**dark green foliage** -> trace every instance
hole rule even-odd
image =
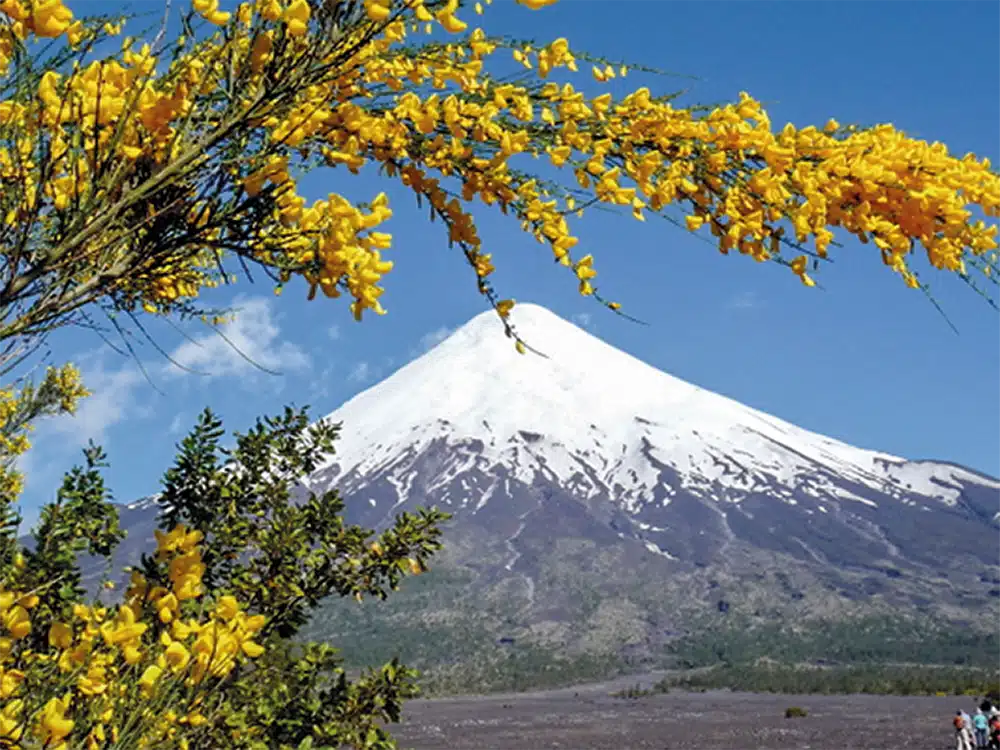
[[[234,686],[237,701],[245,708],[214,735],[215,747],[225,747],[226,732],[254,727],[266,727],[267,744],[263,748],[294,746],[308,738],[332,747],[389,748],[396,746],[383,725],[399,721],[403,700],[417,695],[415,684],[416,672],[403,666],[394,660],[379,669],[367,669],[354,681],[348,679],[336,649],[324,644],[291,645],[286,641],[269,648],[261,658],[255,678]]]
[[[32,533],[33,546],[19,550],[23,563],[22,569],[16,571],[18,587],[22,590],[33,591],[40,595],[40,603],[32,614],[38,626],[32,638],[43,638],[48,624],[63,614],[71,604],[81,601],[85,593],[77,560],[84,554],[110,561],[111,554],[126,534],[119,526],[118,513],[100,471],[107,466],[105,454],[100,447],[91,444],[83,450],[85,465],[72,468],[65,476],[54,501],[43,506],[38,524]],[[42,649],[43,643],[32,643],[25,646]],[[14,574],[16,567],[2,569]]]
[[[266,614],[268,622],[260,636],[266,652],[256,663],[253,679],[241,681],[226,697],[239,709],[230,712],[224,724],[206,728],[204,742],[211,747],[227,747],[233,732],[260,726],[259,748],[298,746],[309,738],[320,744],[374,749],[395,747],[383,724],[398,721],[403,700],[416,695],[415,672],[393,659],[379,669],[364,669],[354,680],[349,679],[338,650],[326,644],[292,641],[319,603],[330,596],[384,599],[410,570],[426,570],[429,557],[440,548],[438,524],[449,516],[434,509],[398,515],[393,526],[381,534],[343,522],[343,502],[334,491],[319,496],[296,485],[332,454],[339,427],[322,422],[310,426],[306,409],[286,409],[281,416],[260,419],[247,434],[236,433],[233,449],[222,448],[222,422],[206,408],[190,435],[181,442],[175,464],[165,473],[160,526],[165,531],[180,522],[205,534],[203,582],[214,597],[230,593],[252,613]],[[164,583],[165,570],[151,557],[143,556],[143,571],[150,581]]]
[[[984,666],[993,664],[1000,653],[1000,638],[997,633],[958,628],[952,623],[939,625],[926,619],[871,617],[836,621],[813,621],[794,629],[783,625],[759,624],[751,627],[737,624],[722,628],[707,628],[677,640],[669,646],[678,666],[684,668],[750,663],[762,658],[793,664],[822,660],[829,664],[845,664],[898,663]]]
[[[399,583],[412,564],[423,571],[430,555],[440,548],[438,524],[449,516],[441,511],[421,509],[417,514],[401,513],[393,526],[374,539],[372,530],[343,523],[343,502],[335,492],[308,496],[294,503],[291,494],[297,480],[311,473],[332,451],[339,427],[320,422],[310,426],[306,410],[286,408],[283,416],[259,420],[247,434],[236,433],[236,447],[228,451],[219,445],[223,434],[220,421],[207,409],[190,435],[181,444],[176,464],[166,472],[161,501],[166,509],[160,524],[164,530],[180,522],[205,533],[205,587],[235,596],[251,610],[269,613],[265,633],[276,632],[281,638],[293,637],[307,621],[309,612],[330,595],[385,598]],[[147,558],[144,568],[155,581],[157,569]]]
[[[977,669],[962,667],[951,667],[876,665],[829,667],[747,664],[715,667],[711,669],[683,674],[669,680],[670,685],[683,689],[729,689],[748,692],[765,692],[791,694],[857,694],[933,695],[938,694],[983,696],[1000,687],[1000,673],[995,669]]]
[[[633,700],[659,694],[665,694],[670,692],[670,686],[667,680],[662,680],[647,688],[643,688],[639,682],[624,689],[610,694],[614,697]]]
[[[984,694],[997,682],[996,657],[1000,650],[996,633],[959,628],[949,623],[937,623],[929,619],[872,617],[835,621],[814,621],[799,624],[794,628],[779,625],[733,626],[703,630],[676,641],[670,648],[678,666],[689,669],[709,667],[671,681],[683,689],[727,688],[741,691],[798,694],[821,693],[837,694],[856,693],[922,695],[944,692],[950,694]]]
[[[798,706],[792,706],[785,709],[785,718],[803,718],[807,716],[808,712],[804,709]]]

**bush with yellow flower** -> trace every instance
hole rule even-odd
[[[395,661],[350,681],[334,648],[295,638],[314,607],[329,596],[384,597],[407,575],[422,572],[439,545],[439,524],[447,515],[432,509],[402,514],[381,534],[343,522],[343,505],[334,492],[295,499],[296,479],[311,471],[331,453],[338,426],[309,423],[306,410],[288,410],[235,437],[235,449],[222,449],[222,423],[208,410],[181,445],[175,464],[164,474],[156,548],[132,569],[122,595],[109,603],[90,599],[80,573],[81,554],[109,559],[124,535],[101,477],[105,455],[95,446],[85,451],[85,464],[68,472],[54,502],[46,506],[27,546],[16,537],[17,517],[10,501],[0,502],[4,529],[0,541],[0,748],[299,748],[306,741],[330,746],[391,747],[385,724],[398,719],[401,700],[415,694],[415,673]]]

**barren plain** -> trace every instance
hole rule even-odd
[[[732,750],[943,750],[956,746],[950,720],[958,708],[973,712],[974,700],[966,697],[823,696],[802,696],[721,692],[656,694],[630,700],[609,694],[638,682],[648,685],[654,680],[632,678],[602,684],[532,693],[410,701],[395,732],[401,750]],[[785,709],[792,706],[804,708],[809,715],[799,718],[785,718]]]

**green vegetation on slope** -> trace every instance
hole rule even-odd
[[[665,691],[671,688],[692,690],[726,688],[739,691],[796,694],[843,694],[852,693],[914,695],[948,694],[980,697],[987,695],[1000,697],[1000,674],[997,670],[966,667],[950,667],[877,665],[832,667],[798,667],[786,665],[739,665],[716,667],[702,671],[691,672],[667,679],[655,686],[654,691]]]
[[[352,669],[400,656],[422,672],[421,684],[427,694],[481,693],[535,689],[564,685],[655,669],[685,669],[686,686],[769,690],[768,685],[789,683],[791,692],[853,692],[867,687],[876,692],[925,693],[979,690],[1000,651],[997,634],[947,624],[929,617],[903,614],[798,619],[795,628],[735,613],[724,616],[715,611],[687,614],[681,634],[656,641],[634,637],[647,609],[637,593],[612,597],[578,583],[571,598],[559,600],[537,592],[538,600],[561,608],[557,619],[542,620],[518,599],[507,581],[485,586],[470,569],[444,564],[410,581],[388,602],[359,604],[341,599],[327,601],[305,631],[305,637],[327,641],[344,650]],[[954,669],[910,672],[908,667],[882,667],[888,664],[943,665]],[[796,665],[836,667],[802,674]],[[767,672],[761,661],[775,666]],[[779,667],[793,669],[787,675]]]
[[[782,625],[737,622],[688,634],[671,644],[670,651],[677,657],[677,666],[684,668],[751,663],[763,658],[789,664],[821,662],[835,664],[906,663],[916,664],[986,666],[994,665],[1000,652],[1000,640],[996,632],[982,632],[924,618],[899,616],[894,618],[865,617],[839,621],[812,621],[794,628]]]

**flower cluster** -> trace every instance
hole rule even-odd
[[[26,433],[31,429],[33,420],[40,416],[56,413],[73,414],[79,399],[89,394],[83,386],[79,370],[74,365],[65,365],[59,368],[49,367],[39,384],[26,383],[20,388],[0,388],[0,498],[15,498],[20,494],[23,484],[22,475],[13,464],[13,460],[30,449],[30,442]]]
[[[82,747],[96,749],[130,736],[135,747],[154,747],[169,740],[180,740],[185,726],[195,728],[208,722],[206,700],[213,687],[265,650],[254,639],[266,623],[264,615],[248,615],[233,596],[215,596],[214,607],[207,609],[203,600],[201,549],[202,534],[179,525],[166,534],[158,532],[157,560],[165,567],[169,586],[152,586],[135,570],[123,603],[113,608],[75,604],[64,616],[34,621],[32,613],[42,602],[38,594],[0,590],[0,747],[33,741],[52,750]]]
[[[489,278],[495,253],[487,252],[472,215],[477,204],[515,215],[524,229],[573,272],[582,295],[594,295],[596,271],[591,254],[578,256],[571,220],[598,204],[622,207],[637,219],[676,208],[680,225],[712,234],[719,250],[783,263],[811,286],[810,267],[827,258],[840,232],[876,246],[883,262],[911,286],[919,286],[913,254],[921,246],[930,266],[970,279],[974,268],[991,275],[997,268],[996,228],[976,217],[1000,214],[1000,181],[986,160],[952,157],[944,146],[913,139],[888,124],[860,130],[831,121],[821,128],[773,127],[761,104],[748,95],[717,109],[685,108],[642,87],[621,98],[585,92],[586,83],[548,81],[558,70],[571,77],[587,59],[597,85],[625,75],[629,69],[574,52],[565,38],[540,46],[491,37],[462,20],[457,0],[368,0],[344,14],[336,2],[255,0],[223,12],[216,0],[195,0],[190,13],[208,28],[191,39],[181,38],[165,65],[162,50],[125,38],[118,55],[90,60],[85,51],[120,28],[77,21],[60,0],[4,0],[0,5],[0,63],[8,67],[35,37],[60,37],[80,55],[70,67],[45,69],[33,89],[19,88],[0,103],[0,251],[19,233],[47,244],[46,258],[73,278],[73,301],[111,297],[119,304],[167,314],[197,297],[202,289],[229,280],[220,263],[233,254],[270,269],[279,287],[294,277],[305,279],[309,296],[349,294],[356,318],[368,309],[381,313],[382,278],[392,267],[383,257],[392,236],[375,228],[391,216],[383,194],[364,207],[336,192],[312,204],[298,192],[294,171],[319,166],[356,174],[369,167],[406,186],[448,230],[448,241],[461,248],[481,292],[498,306]],[[552,168],[573,174],[567,185],[554,184],[520,168],[525,158],[545,158]],[[509,50],[526,75],[505,81],[488,73],[500,50]],[[415,46],[411,36],[425,32],[446,35]],[[537,10],[551,0],[524,0],[523,5]],[[17,257],[11,273],[29,273]]]

